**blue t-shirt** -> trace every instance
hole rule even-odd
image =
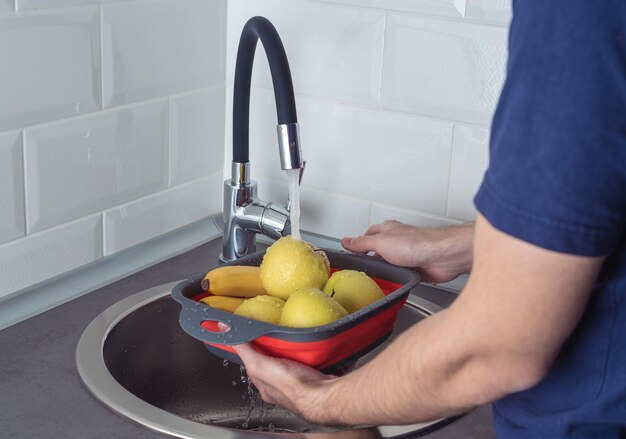
[[[493,122],[490,149],[490,165],[475,201],[477,208],[494,227],[514,237],[557,252],[587,256],[607,256],[583,317],[565,344],[545,379],[533,388],[507,396],[493,405],[495,427],[500,438],[607,438],[626,438],[626,0],[513,0],[513,18],[510,31],[507,77]]]

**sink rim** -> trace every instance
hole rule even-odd
[[[98,315],[84,330],[77,345],[75,357],[78,373],[83,384],[93,396],[119,415],[136,422],[151,430],[176,437],[188,439],[203,439],[214,437],[233,439],[248,439],[252,436],[262,438],[298,438],[315,437],[316,433],[283,433],[278,434],[254,431],[238,430],[201,423],[186,419],[148,403],[127,390],[112,376],[105,364],[103,353],[104,343],[112,329],[123,319],[138,309],[152,302],[170,295],[171,288],[182,280],[153,287],[130,296],[115,303]],[[446,418],[433,421],[403,426],[379,426],[378,429],[384,437],[392,437],[418,431],[421,435],[443,423],[450,423],[454,418]],[[414,295],[410,294],[407,300],[407,305],[412,306],[428,316],[442,308]],[[342,431],[337,431],[335,436],[340,439]]]

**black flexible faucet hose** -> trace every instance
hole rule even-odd
[[[257,16],[248,20],[243,29],[240,39],[237,56],[235,74],[233,104],[233,162],[244,163],[249,162],[249,112],[252,69],[257,43],[260,38],[269,62],[277,110],[278,124],[298,123],[293,85],[287,57],[281,40],[274,26],[265,17]]]

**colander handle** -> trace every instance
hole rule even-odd
[[[210,343],[228,345],[235,345],[250,342],[260,337],[276,331],[276,327],[262,322],[234,315],[230,313],[212,308],[199,302],[194,308],[185,310],[180,317],[180,324],[183,329],[193,337],[201,341]],[[226,324],[231,328],[228,332],[223,333],[206,329],[201,324],[206,321],[219,322]]]

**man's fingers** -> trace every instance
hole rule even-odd
[[[371,235],[369,236],[363,236],[355,238],[343,238],[341,241],[342,246],[347,250],[357,253],[366,253],[370,251],[375,251],[375,247],[374,244],[376,241],[375,235]]]
[[[347,237],[342,239],[341,243],[344,248],[350,251],[358,253],[366,253],[370,251],[376,251],[376,245],[379,241],[380,235],[397,228],[399,226],[403,226],[403,224],[395,220],[387,220],[382,223],[376,224],[370,227],[363,236],[357,237]]]
[[[374,235],[388,231],[388,230],[396,228],[399,225],[403,224],[396,220],[385,220],[383,223],[379,223],[371,226],[365,233],[365,235]]]
[[[255,380],[260,380],[264,382],[273,382],[281,379],[281,377],[285,378],[286,370],[286,365],[284,365],[282,360],[265,355],[257,350],[249,344],[234,345],[232,346],[245,364],[248,376]]]
[[[226,324],[221,322],[218,322],[217,327],[219,332],[221,333],[225,333],[229,331],[231,327]]]
[[[247,343],[236,345],[232,346],[242,360],[246,366],[246,368],[254,369],[257,363],[258,358],[263,356],[259,353],[251,346]]]

